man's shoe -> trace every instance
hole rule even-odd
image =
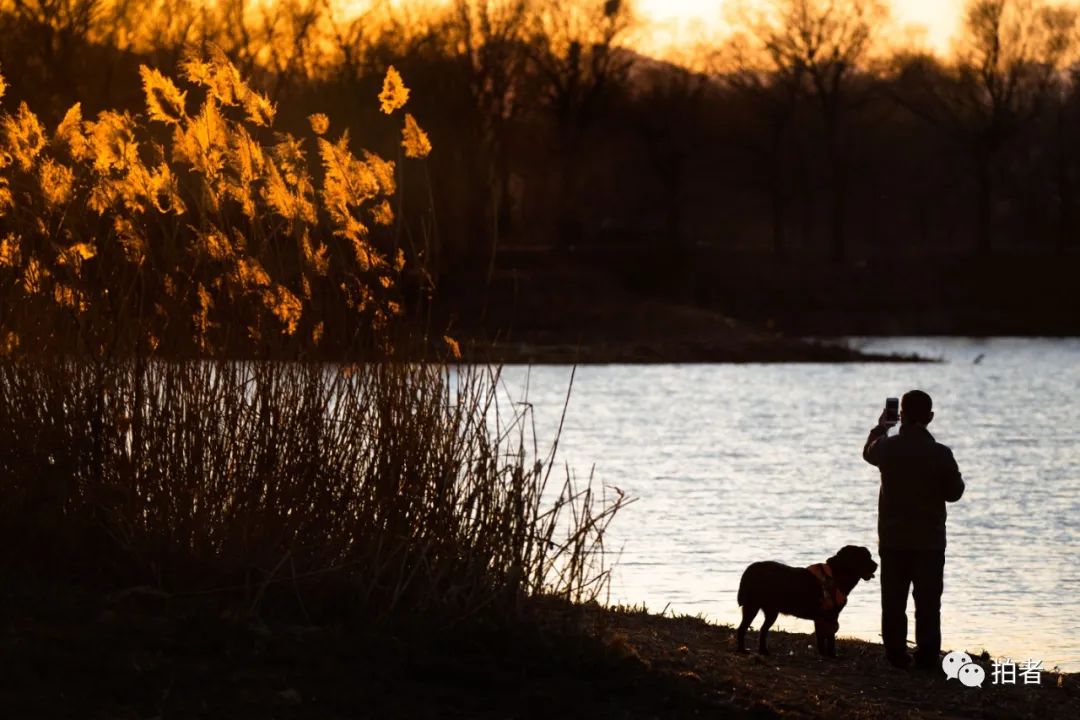
[[[912,657],[907,653],[905,652],[901,654],[887,654],[886,658],[890,665],[899,669],[908,669],[912,664]]]

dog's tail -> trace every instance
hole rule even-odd
[[[747,571],[744,572],[740,580],[739,588],[737,594],[737,602],[740,607],[745,604],[745,591],[746,577]]]

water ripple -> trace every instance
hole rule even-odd
[[[1080,670],[1080,534],[1077,529],[1080,500],[1080,340],[1009,339],[979,340],[909,338],[859,341],[873,349],[911,351],[943,356],[946,363],[927,365],[746,365],[594,366],[579,368],[560,448],[564,459],[579,469],[595,464],[597,480],[620,487],[639,499],[612,526],[609,547],[623,550],[614,577],[612,600],[703,614],[721,623],[738,621],[734,592],[743,568],[754,560],[775,559],[799,566],[821,561],[847,543],[876,548],[877,472],[859,457],[866,432],[876,420],[884,398],[918,386],[934,396],[937,417],[930,430],[953,448],[968,486],[963,501],[949,507],[949,542],[943,602],[944,645],[1044,660],[1044,665]],[[555,428],[571,370],[565,366],[532,367],[530,400],[535,403],[539,427]],[[879,639],[879,588],[876,580],[856,588],[842,618],[842,634]],[[524,388],[524,368],[508,368],[508,387]],[[810,622],[782,617],[779,626],[810,633]],[[982,352],[986,358],[977,366],[970,360]]]

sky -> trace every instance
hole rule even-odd
[[[698,40],[714,40],[722,37],[727,26],[725,22],[725,5],[736,0],[632,0],[646,26],[638,30],[632,43],[639,51],[660,56],[671,54],[667,50]],[[891,32],[897,33],[908,45],[912,39],[927,49],[946,55],[951,50],[951,38],[959,23],[966,0],[884,0],[892,15]],[[370,5],[373,0],[339,0],[347,6],[362,7]],[[437,3],[441,0],[388,0],[393,6],[409,2]]]
[[[702,34],[711,35],[721,31],[724,26],[724,0],[637,0],[637,5],[642,15],[655,23],[656,28],[641,38],[642,50],[660,52],[667,46]],[[890,0],[889,4],[894,21],[901,30],[914,30],[917,25],[925,31],[925,35],[919,34],[929,48],[943,54],[948,51],[951,38],[961,15],[964,0]]]

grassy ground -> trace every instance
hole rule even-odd
[[[1080,718],[1080,674],[1042,674],[1043,685],[965,687],[936,673],[894,671],[883,662],[880,645],[842,639],[837,660],[822,660],[809,648],[810,636],[780,632],[771,634],[771,657],[733,652],[733,629],[695,619],[547,604],[532,611],[530,623],[515,627],[476,624],[456,628],[312,626],[243,619],[208,599],[180,601],[144,591],[102,595],[45,583],[4,582],[2,607],[5,627],[0,639],[0,716],[14,718],[458,718],[590,717],[595,718],[757,717],[888,718]]]

